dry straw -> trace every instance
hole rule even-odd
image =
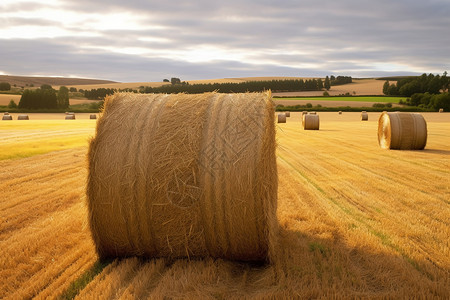
[[[75,115],[73,114],[68,114],[65,116],[65,120],[75,120]]]
[[[8,114],[7,116],[6,114],[2,116],[2,120],[13,120],[11,115]]]
[[[285,112],[286,117],[290,117],[290,112],[288,111]]]
[[[368,121],[368,113],[366,111],[362,111],[361,114],[361,121]]]
[[[90,117],[90,119],[97,119],[97,116],[95,114],[91,114]]]
[[[315,114],[305,114],[307,115],[303,115],[302,123],[304,130],[319,130],[319,115]]]
[[[96,135],[91,141],[88,156],[89,167],[87,190],[87,201],[89,209],[89,225],[100,258],[136,256],[157,257],[211,257],[245,261],[270,261],[274,260],[277,231],[276,207],[277,203],[277,172],[275,150],[275,136],[274,107],[270,93],[227,94],[211,93],[197,95],[177,94],[167,95],[151,94],[118,93],[105,99],[105,108],[97,122]]]
[[[383,113],[380,117],[378,123],[378,141],[381,148],[388,149],[411,150],[421,150],[425,148],[427,140],[427,125],[425,120],[421,114],[417,113],[400,113],[391,112],[387,113]]]
[[[278,114],[278,123],[286,123],[286,115],[285,113],[282,113]]]
[[[18,120],[29,120],[29,116],[26,114],[20,114],[22,115],[18,115]]]

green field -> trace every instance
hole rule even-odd
[[[332,101],[346,101],[367,102],[391,103],[397,103],[401,100],[405,101],[407,97],[388,97],[366,96],[343,96],[345,97],[337,96],[333,96],[329,97],[298,97],[280,98],[274,97],[274,99],[281,100],[309,100]]]

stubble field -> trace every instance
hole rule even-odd
[[[300,113],[292,113],[287,123],[277,125],[279,189],[277,214],[280,227],[278,258],[272,265],[257,265],[219,260],[178,260],[130,258],[99,264],[88,230],[85,197],[87,140],[94,134],[95,120],[61,120],[0,121],[1,155],[0,188],[2,196],[0,203],[0,297],[5,299],[71,297],[75,294],[66,293],[80,288],[78,299],[113,299],[181,297],[192,298],[329,298],[333,297],[450,298],[450,149],[450,114],[427,113],[423,114],[428,123],[428,142],[425,151],[391,151],[379,149],[376,136],[378,113],[369,113],[369,122],[360,122],[359,113],[320,113],[320,131],[302,131],[300,123]],[[43,151],[35,152],[41,145],[47,145]]]

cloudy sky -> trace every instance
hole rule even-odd
[[[320,1],[286,0],[230,0],[224,1],[202,0],[178,1],[124,0],[0,0],[0,74],[21,75],[64,76],[105,79],[124,82],[143,81],[160,81],[165,78],[178,77],[184,80],[253,76],[310,76],[347,75],[355,77],[432,73],[439,74],[450,70],[450,0],[324,0]]]

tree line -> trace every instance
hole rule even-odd
[[[50,85],[44,84],[39,88],[34,90],[26,89],[23,93],[19,102],[18,109],[64,109],[69,107],[69,90],[66,86],[61,86],[58,91],[52,88]]]
[[[445,71],[442,76],[438,75],[424,73],[420,76],[413,76],[399,79],[396,84],[390,83],[387,79],[383,86],[383,94],[388,95],[403,96],[407,97],[405,104],[412,106],[416,106],[426,108],[430,108],[436,110],[443,107],[446,110],[450,110],[450,97],[449,93],[450,79]]]

